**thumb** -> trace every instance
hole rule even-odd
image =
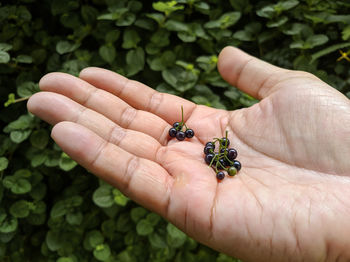
[[[263,61],[248,54],[235,47],[230,46],[224,48],[219,55],[218,65],[218,69],[221,75],[227,82],[243,91],[244,92],[258,99],[261,99],[267,96],[274,91],[276,84],[283,78],[284,74],[292,71],[280,68]]]

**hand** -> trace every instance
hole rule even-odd
[[[229,47],[220,52],[218,67],[223,78],[243,91],[262,100],[251,107],[233,111],[220,110],[198,105],[173,95],[159,93],[144,85],[103,69],[95,68],[84,69],[78,78],[62,73],[52,73],[44,76],[40,82],[40,88],[44,91],[31,96],[27,108],[34,114],[53,125],[52,137],[63,150],[81,165],[121,190],[125,195],[169,220],[193,238],[217,250],[247,261],[342,261],[350,260],[350,102],[346,97],[311,74],[279,68],[254,58],[235,48]],[[203,160],[203,145],[215,137],[224,137],[226,129],[232,146],[238,150],[238,158],[242,165],[241,171],[234,177],[228,177],[218,183],[213,170]],[[180,142],[167,136],[172,123],[181,120],[180,107],[183,106],[186,124],[195,131],[195,138]]]

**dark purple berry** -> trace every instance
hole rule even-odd
[[[241,168],[241,164],[238,160],[234,160],[234,164],[233,165],[237,170],[238,172]]]
[[[206,155],[205,158],[205,162],[208,164],[210,164],[215,155],[211,153],[210,153]]]
[[[227,152],[227,149],[223,148],[220,150],[221,155],[222,154],[224,153]]]
[[[221,158],[222,159],[219,159],[218,169],[224,169],[226,165],[226,164],[225,160]]]
[[[214,150],[215,148],[215,144],[212,142],[207,142],[205,146],[205,147],[209,146],[213,147]]]
[[[231,148],[229,148],[228,151],[227,156],[229,160],[234,160],[237,156],[237,151],[235,149]]]
[[[194,131],[191,129],[187,129],[185,132],[187,138],[192,138],[194,135]]]
[[[186,138],[186,136],[185,132],[181,131],[178,131],[176,134],[176,136],[177,140],[182,141]]]
[[[173,125],[173,127],[177,130],[181,130],[182,129],[182,125],[181,127],[179,122],[175,122]]]
[[[169,131],[169,136],[171,137],[175,137],[177,133],[177,130],[174,128],[170,128]]]
[[[228,166],[233,166],[233,162],[231,162],[227,159],[225,157],[224,162],[225,160],[225,164],[226,168]]]
[[[213,153],[214,151],[214,147],[213,147],[209,145],[207,146],[205,146],[204,151],[205,154]]]
[[[217,173],[216,176],[218,180],[223,180],[225,176],[224,172],[221,171]]]
[[[224,138],[221,139],[221,145],[226,147],[229,146],[230,142],[229,139],[228,139],[224,137]]]

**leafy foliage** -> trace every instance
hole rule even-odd
[[[310,71],[350,97],[348,59],[350,44],[350,4],[345,0],[256,0],[205,1],[199,0],[149,1],[130,0],[90,0],[84,1],[62,0],[12,0],[0,4],[0,78],[2,106],[0,116],[4,132],[0,135],[0,261],[41,261],[64,262],[89,261],[211,261],[225,262],[237,260],[216,252],[197,243],[168,222],[131,201],[118,190],[97,179],[71,159],[49,139],[50,127],[26,112],[25,100],[39,90],[38,83],[41,76],[48,72],[59,71],[77,75],[82,68],[89,66],[104,67],[145,83],[160,91],[179,95],[200,104],[225,109],[236,109],[254,104],[256,100],[224,82],[218,73],[216,67],[219,52],[225,45],[233,45],[274,64],[287,68]]]

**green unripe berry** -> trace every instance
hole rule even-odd
[[[237,169],[234,167],[230,167],[227,172],[228,172],[228,175],[233,176],[237,174]]]

